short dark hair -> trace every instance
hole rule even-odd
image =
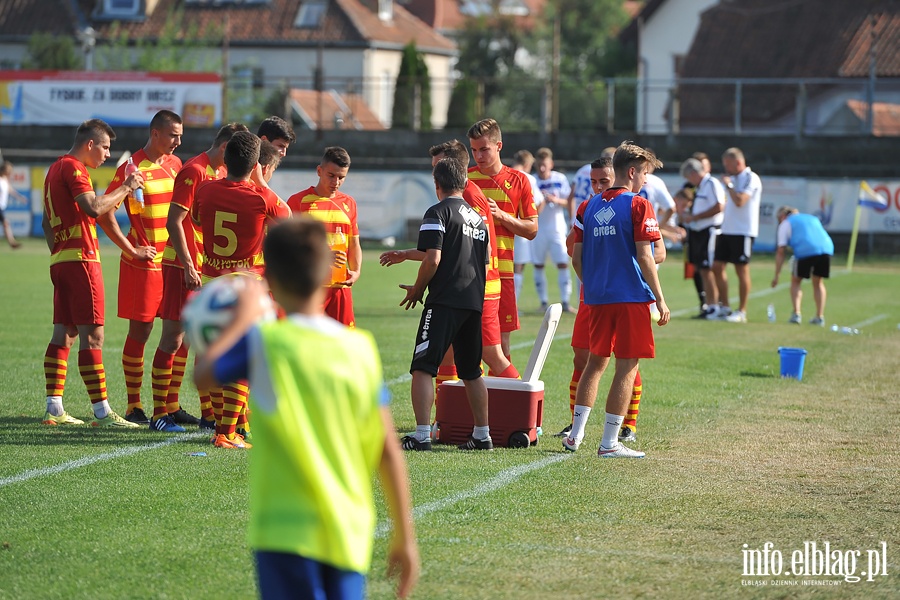
[[[74,146],[80,146],[91,140],[98,142],[102,134],[108,135],[110,141],[115,141],[116,135],[112,127],[104,121],[100,119],[90,119],[80,124],[76,131]]]
[[[453,158],[459,161],[464,167],[468,167],[469,161],[469,150],[463,143],[456,139],[454,139],[432,146],[429,150],[429,154],[433,157],[440,156],[446,158]]]
[[[167,125],[174,123],[177,124],[183,124],[182,118],[176,113],[166,109],[164,109],[157,112],[151,120],[150,125],[150,130],[156,130],[161,129]]]
[[[263,245],[266,278],[275,282],[287,292],[302,298],[309,298],[318,289],[322,287],[330,271],[332,256],[328,243],[326,229],[322,222],[306,215],[300,215],[280,222],[269,229]]]
[[[597,169],[612,168],[612,158],[604,156],[596,159],[592,161],[590,165],[591,169]]]
[[[258,162],[260,149],[260,138],[248,131],[244,131],[235,133],[226,145],[224,156],[224,161],[229,174],[233,177],[243,178],[248,176]]]
[[[467,182],[467,173],[466,168],[457,160],[449,157],[440,159],[436,164],[433,170],[433,175],[435,182],[443,192],[448,193],[457,191],[461,192],[465,189]]]
[[[282,158],[280,150],[267,140],[260,140],[259,158],[258,161],[261,166],[275,169],[280,165]]]
[[[213,142],[213,146],[217,147],[224,143],[227,143],[236,132],[241,131],[249,131],[245,124],[233,122],[223,126],[219,129]]]
[[[351,162],[349,154],[344,148],[338,146],[326,147],[321,162],[321,164],[331,163],[343,168],[350,166]]]
[[[287,140],[290,144],[296,142],[296,136],[290,124],[280,117],[273,115],[263,120],[258,128],[257,135],[261,137],[265,136],[267,140],[272,141],[279,139]]]

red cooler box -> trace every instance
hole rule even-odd
[[[495,446],[517,448],[522,448],[537,444],[537,429],[542,426],[544,384],[541,380],[525,381],[515,379],[492,377],[483,377],[489,393],[489,423],[491,436]],[[466,442],[471,434],[474,424],[464,385],[460,379],[442,383],[437,391],[435,430],[432,436],[435,442],[446,444],[461,444]]]

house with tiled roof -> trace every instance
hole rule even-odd
[[[22,61],[30,34],[41,31],[83,39],[88,31],[100,48],[109,39],[115,23],[124,30],[131,41],[159,39],[169,14],[175,9],[183,10],[183,29],[195,28],[201,34],[216,30],[224,38],[222,47],[207,50],[227,63],[226,74],[250,74],[253,87],[285,87],[302,90],[320,89],[325,99],[340,96],[345,106],[348,98],[366,103],[362,121],[368,121],[374,115],[383,128],[390,125],[393,92],[404,46],[412,41],[423,55],[433,82],[431,97],[434,128],[443,127],[450,91],[451,63],[456,53],[456,44],[421,21],[394,0],[0,0],[0,60],[8,67]],[[319,120],[330,125],[338,120],[330,114]],[[348,115],[339,115],[345,123],[353,123]]]
[[[637,131],[646,134],[667,133],[669,125],[668,117],[671,94],[676,78],[680,76],[683,62],[700,24],[700,14],[718,0],[647,0],[628,26],[620,33],[619,38],[625,45],[635,49],[638,59],[637,105],[636,109]]]
[[[720,2],[702,13],[700,26],[683,63],[681,75],[686,78],[740,78],[746,80],[737,95],[733,86],[703,84],[678,87],[681,130],[699,130],[739,122],[742,131],[787,132],[799,130],[811,134],[883,134],[895,128],[896,110],[891,108],[900,104],[900,2],[894,0],[743,0]],[[771,83],[772,78],[785,83]]]
[[[884,133],[893,129],[893,104],[900,104],[900,92],[896,78],[900,76],[900,3],[896,0],[649,0],[629,27],[622,32],[621,39],[635,43],[640,61],[637,101],[638,129],[641,133],[696,132],[752,132],[821,134]]]

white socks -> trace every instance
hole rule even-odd
[[[560,291],[560,297],[562,302],[567,305],[569,304],[569,300],[572,292],[572,286],[571,279],[568,267],[567,268],[558,270],[558,284]]]
[[[62,396],[49,396],[46,398],[47,406],[47,412],[54,416],[60,416],[64,413],[64,409],[62,400]]]
[[[423,442],[431,440],[431,427],[428,425],[417,425],[416,430],[414,436],[419,442]]]
[[[515,294],[517,301],[520,296],[524,277],[523,273],[514,273],[514,282]]]
[[[584,436],[585,427],[590,413],[592,409],[589,407],[581,405],[575,405],[573,415],[572,429],[569,437],[580,443]]]
[[[618,435],[622,424],[624,420],[624,416],[620,415],[615,415],[610,413],[606,413],[603,434],[601,442],[601,447],[605,449],[614,449],[618,441]]]
[[[548,303],[548,297],[546,273],[546,268],[540,268],[534,267],[534,282],[536,291],[542,305]]]
[[[476,440],[483,441],[490,438],[489,426],[474,426],[473,431],[472,437]]]
[[[107,417],[111,411],[108,401],[105,400],[97,403],[92,403],[92,409],[96,419],[102,419]]]

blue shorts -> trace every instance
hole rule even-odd
[[[313,600],[362,600],[365,595],[365,576],[361,573],[339,569],[329,565],[294,554],[264,551],[255,551],[255,556],[258,584],[260,596],[263,600],[284,600],[302,598]]]

